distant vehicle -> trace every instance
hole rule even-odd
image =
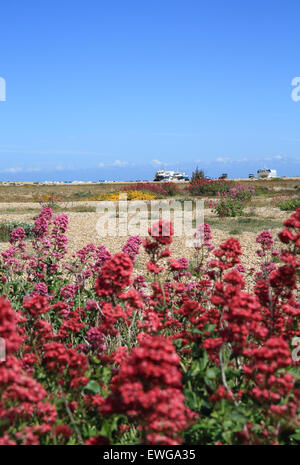
[[[223,173],[220,177],[219,175],[219,179],[227,179],[228,178],[228,174],[227,173]]]
[[[249,174],[248,178],[249,176],[249,179],[251,179],[255,178],[254,174],[250,173],[252,174]]]
[[[189,179],[188,175],[184,172],[179,172],[163,170],[158,170],[155,175],[154,180],[155,181],[163,181],[167,182],[180,181],[188,181]]]
[[[261,169],[257,171],[258,178],[262,179],[271,178],[275,178],[277,177],[277,173],[276,170],[268,169]]]

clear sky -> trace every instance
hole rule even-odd
[[[43,0],[9,0],[0,4],[0,76],[6,80],[6,101],[0,101],[0,180],[91,179],[151,179],[157,167],[186,170],[190,174],[196,164],[212,177],[226,171],[231,176],[245,176],[263,167],[277,169],[279,175],[300,175],[300,102],[291,100],[292,79],[300,75],[300,0],[218,0],[212,1],[190,0]]]

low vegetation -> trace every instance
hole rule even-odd
[[[277,197],[273,199],[273,202],[280,210],[285,211],[293,211],[299,207],[300,207],[300,195],[296,196],[285,196]]]
[[[255,239],[260,267],[256,272],[242,264],[242,250],[239,240],[231,237],[220,243],[213,243],[210,225],[202,222],[194,238],[194,258],[190,261],[185,257],[172,259],[173,224],[160,220],[151,225],[148,236],[144,241],[138,236],[131,236],[114,256],[103,246],[89,243],[68,259],[68,215],[54,215],[52,208],[44,207],[35,220],[32,240],[27,244],[25,229],[19,226],[12,231],[9,248],[1,253],[0,276],[0,336],[6,345],[6,360],[0,363],[0,445],[62,445],[66,444],[109,445],[147,444],[152,445],[208,444],[251,445],[300,445],[299,347],[295,347],[294,339],[299,333],[299,259],[300,209],[293,213],[280,229],[280,248],[275,247],[273,235],[265,229]],[[134,275],[136,260],[142,245],[148,257],[144,274]],[[226,218],[222,221],[235,222],[249,226],[252,218]],[[245,291],[248,278],[252,280],[250,291]]]
[[[265,218],[250,217],[222,218],[221,222],[218,217],[209,217],[208,221],[210,225],[213,229],[218,229],[226,231],[230,234],[238,235],[247,232],[256,233],[262,230],[268,230],[270,231],[277,230],[281,227],[282,223],[281,221],[268,218],[264,217]]]

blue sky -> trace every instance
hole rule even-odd
[[[0,101],[0,180],[89,179],[151,179],[157,168],[182,169],[190,173],[197,165],[212,177],[226,171],[231,176],[246,176],[262,167],[276,168],[279,175],[300,175],[300,103],[291,99],[292,79],[300,74],[299,22],[300,4],[298,0],[206,1],[180,0],[121,1],[67,0],[37,1],[12,0],[1,3],[0,49],[0,76],[6,79],[6,102]]]

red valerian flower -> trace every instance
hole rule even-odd
[[[73,434],[73,432],[68,425],[63,424],[55,427],[55,435],[58,436],[62,436],[63,438],[68,440]]]
[[[180,443],[180,431],[188,427],[195,415],[184,405],[185,399],[182,392],[181,377],[179,366],[179,358],[172,343],[167,339],[161,336],[152,336],[146,334],[139,338],[139,345],[133,349],[131,354],[121,364],[119,372],[112,380],[112,395],[108,398],[106,404],[100,409],[104,415],[114,412],[124,412],[128,415],[138,420],[147,437],[147,442],[151,444],[159,443],[159,436],[167,437],[175,444]]]
[[[117,329],[113,326],[120,320],[126,321],[126,314],[120,304],[115,306],[111,303],[105,303],[101,309],[101,321],[99,326],[99,330],[104,334],[108,334],[111,336],[116,336],[118,333]]]
[[[144,308],[144,304],[140,294],[136,289],[132,288],[130,290],[120,295],[119,298],[124,301],[127,301],[130,306],[137,309],[141,309]]]
[[[218,249],[214,250],[213,253],[218,260],[211,261],[211,267],[218,267],[222,271],[230,268],[240,263],[240,258],[238,257],[242,254],[240,242],[234,238],[228,238],[221,244]]]
[[[35,295],[32,297],[30,297],[24,301],[23,305],[26,310],[33,316],[36,318],[41,314],[48,312],[50,309],[49,307],[47,298],[41,295]]]
[[[24,230],[22,227],[18,227],[12,231],[11,236],[10,243],[13,244],[17,242],[23,241],[26,235]]]
[[[171,243],[172,241],[172,237],[174,233],[174,229],[173,224],[169,221],[161,220],[161,219],[155,222],[154,222],[148,230],[149,235],[153,237],[156,241],[163,245],[167,245]]]
[[[58,384],[65,385],[70,381],[69,385],[71,389],[76,389],[87,384],[88,380],[85,375],[88,367],[86,356],[82,353],[77,352],[76,348],[67,349],[62,343],[56,342],[45,343],[43,347],[44,351],[43,359],[43,363],[49,372],[54,374],[55,373],[58,378]],[[66,374],[66,369],[68,370]]]
[[[148,261],[146,264],[147,270],[152,273],[157,274],[158,274],[165,269],[163,268],[165,267],[159,266],[153,262],[152,261]]]
[[[0,423],[0,443],[4,436],[9,444],[21,442],[23,444],[39,444],[39,435],[48,434],[51,430],[50,424],[55,424],[57,415],[55,406],[46,400],[48,393],[38,381],[23,371],[23,361],[17,358],[13,355],[20,347],[22,341],[20,336],[17,331],[18,318],[16,313],[12,310],[8,302],[0,298],[0,337],[5,337],[6,349],[6,359],[4,363],[0,363],[0,417],[6,421]],[[30,421],[33,417],[40,423],[31,427],[23,427],[25,422]],[[9,431],[9,435],[5,433]]]
[[[133,266],[132,261],[126,253],[122,252],[116,254],[111,258],[106,261],[102,267],[100,276],[98,278],[96,285],[96,292],[99,297],[103,297],[110,296],[114,294],[118,295],[120,292],[131,284],[131,278],[133,270]]]
[[[92,437],[87,440],[86,443],[88,445],[101,446],[106,445],[110,445],[110,440],[106,437],[102,435],[98,435],[93,437]]]
[[[300,400],[294,388],[296,380],[292,375],[284,370],[291,365],[292,361],[291,357],[291,353],[287,342],[280,337],[271,337],[260,347],[245,349],[244,354],[248,359],[243,368],[249,383],[249,394],[258,402],[264,405],[266,410],[267,415],[275,417],[275,423],[286,421],[288,425],[293,421],[297,421],[297,410],[299,406]]]
[[[16,327],[18,320],[18,316],[16,312],[12,309],[9,302],[2,297],[0,299],[0,337],[5,341],[6,349],[6,354],[10,354],[16,352],[19,348],[21,344],[22,339],[18,333]]]

